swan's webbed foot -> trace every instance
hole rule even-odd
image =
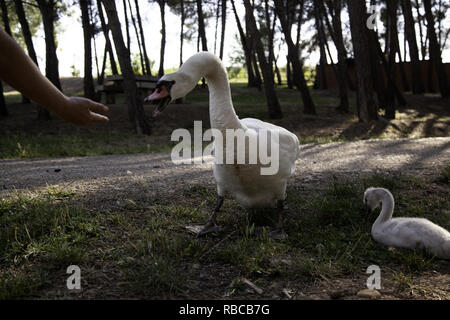
[[[213,212],[201,231],[197,233],[197,237],[200,237],[210,233],[216,232],[220,230],[220,228],[217,224],[216,221],[216,216],[220,209],[224,201],[224,197],[220,196],[218,196],[215,207]]]
[[[287,238],[288,236],[284,231],[284,222],[283,218],[284,202],[283,200],[277,200],[277,205],[276,205],[278,213],[279,217],[278,215],[279,220],[277,226],[273,231],[269,232],[268,237],[269,237],[275,240],[283,240]]]
[[[199,237],[203,236],[207,234],[216,232],[220,230],[220,228],[216,223],[215,221],[209,220],[206,223],[203,228],[199,233],[198,231],[197,237]]]

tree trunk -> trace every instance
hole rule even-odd
[[[128,12],[126,2],[126,0],[123,0],[124,17],[125,21],[126,36],[127,40],[127,44],[126,46],[129,52],[130,55],[131,53],[131,41],[129,27]]]
[[[207,45],[207,41],[205,29],[204,19],[202,7],[202,1],[200,0],[196,0],[197,5],[198,23],[199,33],[201,40],[202,47],[202,51],[208,51]]]
[[[23,5],[22,0],[14,0],[16,14],[17,14],[19,22],[21,26],[22,33],[27,49],[28,54],[34,63],[38,66],[38,62],[32,38],[32,36],[26,16]],[[38,119],[49,119],[50,115],[49,111],[38,105],[36,105],[37,115],[38,113]]]
[[[411,0],[402,0],[402,9],[405,22],[405,35],[408,42],[409,52],[411,63],[412,85],[412,92],[415,94],[423,94],[425,91],[422,72],[419,58],[419,54],[415,30],[415,26],[413,17],[411,4]],[[406,57],[403,58],[406,60]]]
[[[98,53],[97,42],[96,40],[94,27],[95,25],[93,10],[93,6],[92,2],[89,2],[89,13],[91,28],[92,36],[93,48],[95,65],[96,65],[97,78],[97,82],[98,84],[100,80],[102,84],[103,82],[104,74],[100,74],[105,70],[100,71],[100,67]],[[100,101],[101,96],[101,92],[95,92],[95,101]],[[104,56],[106,57],[107,53],[105,50]],[[104,58],[105,62],[107,61]]]
[[[250,51],[251,65],[253,72],[255,76],[255,82],[253,86],[254,87],[258,88],[258,90],[262,90],[262,79],[258,64],[258,61],[257,54],[255,51],[255,43],[254,36],[250,30],[250,26],[249,17],[246,12],[245,16],[246,28],[246,37],[248,45]]]
[[[424,41],[423,30],[423,26],[422,28],[423,22],[423,18],[420,13],[420,5],[418,1],[418,0],[415,1],[415,6],[418,19],[419,31],[420,40],[421,50],[422,60],[425,60],[426,58],[427,51],[426,48],[426,44],[427,40],[425,39]]]
[[[44,28],[46,48],[46,76],[57,88],[61,90],[61,86],[59,76],[59,61],[57,57],[56,51],[55,34],[54,30],[55,14],[55,2],[52,0],[37,0],[42,17]]]
[[[396,37],[397,43],[396,48],[397,46],[397,52],[399,63],[399,65],[398,63],[401,79],[402,79],[403,91],[407,92],[411,90],[411,89],[406,73],[404,65],[404,59],[402,56],[400,48],[399,43],[398,37]],[[405,46],[406,44],[406,39],[404,44]],[[406,54],[403,55],[406,57]]]
[[[4,1],[5,0],[0,0],[0,4],[2,11],[2,18],[4,23],[5,31],[10,35],[11,35],[11,31],[9,26],[9,22],[6,5]],[[2,81],[0,79],[0,115],[4,117],[8,116],[10,114],[9,113],[7,109],[4,97]]]
[[[145,74],[150,75],[151,75],[151,68],[148,56],[146,47],[145,40],[142,23],[139,6],[138,1],[139,0],[135,0],[136,13],[139,29],[141,41],[141,44],[144,56],[145,68]]]
[[[216,15],[215,28],[214,45],[214,51],[213,51],[215,55],[217,55],[216,51],[217,47],[217,40],[218,26],[219,22],[220,8],[220,3],[221,2],[217,1],[216,6]]]
[[[226,16],[227,16],[226,3],[227,0],[222,0],[221,5],[222,14],[221,19],[221,37],[219,55],[219,57],[222,61],[223,57],[224,45],[225,36]]]
[[[289,59],[289,57],[287,54],[286,59],[286,69],[287,85],[289,89],[293,89],[294,87],[292,78],[291,63]]]
[[[342,0],[336,0],[331,4],[329,0],[327,3],[332,17],[332,21],[330,25],[327,13],[324,6],[322,4],[321,7],[323,12],[323,16],[325,19],[331,36],[336,48],[338,55],[337,77],[339,89],[340,100],[340,104],[336,109],[342,112],[349,112],[348,88],[347,79],[348,73],[346,59],[347,55],[344,43],[342,31],[341,16],[342,4]]]
[[[274,57],[274,63],[275,71],[277,79],[277,84],[281,86],[282,84],[282,80],[280,71],[277,65],[277,58]]]
[[[109,35],[109,28],[106,24],[104,17],[102,5],[101,6],[100,0],[97,0],[97,4],[99,16],[101,22],[101,26],[105,39],[106,49],[110,58],[111,70],[114,76],[118,74],[117,66],[112,47]]]
[[[241,42],[243,49],[245,58],[245,62],[247,70],[248,82],[247,87],[254,87],[256,86],[256,82],[255,75],[253,71],[252,61],[250,48],[249,47],[248,40],[245,34],[235,7],[234,0],[231,0],[232,7],[239,33]]]
[[[395,60],[396,54],[398,50],[397,23],[397,16],[398,0],[386,0],[387,12],[387,22],[388,46],[387,45],[388,53],[387,70],[386,75],[388,80],[387,91],[387,103],[385,107],[385,117],[388,119],[395,119],[395,95],[394,88],[396,77],[396,65]]]
[[[141,133],[149,135],[151,132],[151,127],[145,115],[142,102],[139,96],[130,58],[129,52],[125,45],[122,34],[120,22],[117,13],[116,5],[114,0],[102,0],[103,5],[105,7],[113,37],[114,42],[124,80],[123,81],[123,86],[127,99],[129,117],[136,129],[137,133],[141,134]]]
[[[325,35],[323,28],[322,17],[320,7],[320,0],[314,0],[314,15],[317,34],[319,46],[320,57],[319,61],[319,66],[320,80],[318,85],[319,89],[326,89],[328,88],[326,76],[326,69],[327,61],[325,48],[325,44],[326,40]]]
[[[439,84],[439,88],[442,98],[446,99],[450,97],[450,88],[447,81],[447,77],[445,67],[442,62],[441,52],[435,31],[434,26],[434,18],[432,13],[431,4],[431,0],[424,0],[425,15],[427,22],[427,29],[428,31],[429,43],[430,61],[436,72]]]
[[[9,36],[12,36],[12,32],[11,32],[9,20],[8,14],[8,10],[6,5],[5,0],[0,0],[0,5],[2,12],[2,18],[5,31]]]
[[[162,36],[161,37],[160,58],[160,64],[158,74],[159,77],[162,77],[164,74],[164,59],[165,53],[166,35],[165,14],[165,0],[158,0],[158,3],[160,7],[160,11],[162,26],[161,32]]]
[[[44,29],[45,36],[46,50],[46,69],[45,67],[46,77],[61,91],[61,86],[59,76],[59,61],[56,52],[57,49],[55,41],[55,37],[54,26],[56,13],[55,2],[52,0],[37,0],[40,12],[41,12]],[[44,117],[43,119],[47,118],[43,112],[42,114],[38,114],[38,118]]]
[[[138,45],[139,54],[142,72],[142,74],[145,74],[146,73],[146,69],[145,65],[143,52],[142,48],[142,44],[140,36],[136,22],[136,20],[134,16],[130,0],[127,0],[129,9],[130,11],[130,15],[132,23],[136,36],[136,38]]]
[[[273,69],[274,51],[274,30],[272,30],[271,25],[271,20],[269,11],[269,7],[268,0],[264,0],[265,17],[266,21],[266,25],[268,36],[268,62],[271,68]],[[274,17],[274,23],[276,18],[277,17]]]
[[[184,33],[185,14],[184,7],[184,0],[182,0],[180,1],[181,11],[181,22],[180,41],[180,47],[179,66],[180,66],[180,68],[183,63],[183,51]]]
[[[0,82],[0,116],[5,117],[6,117],[10,114],[9,113],[7,109],[4,97],[3,90],[3,85],[1,79]]]
[[[258,57],[256,52],[254,50],[256,49],[253,49],[252,58],[253,71],[255,75],[255,87],[259,89],[257,90],[261,90],[263,81],[262,78],[259,65],[258,64]]]
[[[273,119],[278,118],[282,118],[282,113],[278,98],[274,87],[273,76],[273,71],[267,61],[264,52],[264,48],[261,40],[261,36],[259,31],[257,27],[255,19],[253,15],[253,9],[249,1],[250,0],[244,0],[244,4],[246,9],[246,15],[248,18],[249,26],[249,30],[252,36],[264,79],[264,88],[266,96],[269,114],[269,117]]]
[[[303,101],[304,107],[303,112],[307,114],[316,114],[315,106],[312,99],[307,85],[299,58],[300,56],[299,52],[299,48],[293,43],[291,36],[291,31],[287,19],[287,13],[286,9],[283,4],[282,0],[275,0],[275,7],[276,13],[280,21],[285,39],[288,47],[288,60],[291,62],[293,71],[293,81],[296,86],[301,93]]]
[[[359,0],[348,0],[348,7],[350,22],[350,26],[355,58],[355,63],[358,86],[357,98],[358,114],[360,121],[367,122],[378,119],[377,108],[373,88],[373,79],[371,67],[369,41],[366,24],[367,18],[366,7],[364,2]]]
[[[83,29],[84,45],[84,97],[91,99],[95,99],[95,94],[94,83],[92,73],[92,50],[91,43],[92,33],[89,15],[89,5],[87,0],[80,0],[79,3],[81,11],[82,25]]]

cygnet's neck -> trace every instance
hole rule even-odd
[[[222,63],[217,57],[210,53],[206,52],[202,52],[195,55],[185,62],[180,71],[192,75],[192,79],[197,83],[202,77],[206,78],[209,90],[209,107],[211,128],[214,128],[219,130],[244,128],[239,120],[233,107],[229,83],[227,73]]]
[[[377,195],[382,204],[382,206],[380,214],[376,220],[374,224],[374,226],[385,222],[391,219],[392,218],[395,204],[394,199],[392,195],[388,190],[384,189],[378,189],[377,191],[376,189]]]

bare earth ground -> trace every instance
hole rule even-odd
[[[8,198],[14,190],[22,191],[26,190],[39,191],[51,186],[58,186],[72,190],[81,195],[78,199],[89,208],[103,210],[120,206],[124,199],[131,198],[149,207],[153,205],[152,200],[160,198],[176,200],[181,193],[193,185],[204,185],[213,189],[214,183],[210,162],[199,165],[174,165],[167,153],[154,154],[117,155],[86,157],[73,157],[50,159],[21,159],[0,161],[0,197]],[[320,190],[321,186],[333,176],[357,179],[376,172],[386,175],[399,174],[417,176],[432,182],[441,171],[450,164],[450,138],[439,137],[435,138],[384,140],[368,140],[351,142],[302,145],[302,153],[296,164],[296,172],[291,181],[291,186],[303,193],[310,193]],[[346,277],[331,280],[326,278],[303,284],[274,282],[266,287],[263,294],[249,293],[237,298],[286,298],[282,290],[288,288],[291,296],[296,299],[326,299],[333,298],[356,299],[356,291],[364,289],[367,275],[362,272]],[[393,283],[385,281],[381,292],[386,299],[401,298],[450,299],[450,266],[445,264],[439,270],[435,270],[418,275],[413,280],[414,285],[407,290],[398,291]],[[106,282],[96,279],[95,290],[85,290],[75,295],[69,294],[59,286],[43,292],[43,297],[54,298],[118,298],[115,292]],[[223,298],[225,293],[216,291],[228,281],[227,276],[222,274],[224,283],[214,283],[214,288],[204,287],[204,292],[195,292],[191,294],[197,298]],[[434,190],[450,196],[450,188],[443,186],[433,186]],[[211,274],[211,270],[198,270],[206,279],[199,280],[207,281]],[[105,278],[109,266],[104,266]],[[450,224],[442,227],[449,229]],[[220,271],[226,274],[227,270]]]

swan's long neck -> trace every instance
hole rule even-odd
[[[196,83],[204,76],[207,80],[209,91],[210,104],[209,106],[211,127],[219,130],[244,128],[239,120],[233,107],[229,83],[227,73],[220,60],[212,54],[205,52],[201,52],[189,59],[183,66],[186,66],[183,71],[191,74]]]
[[[380,214],[376,220],[374,224],[374,226],[378,224],[384,223],[392,218],[395,204],[394,199],[391,193],[386,190],[381,189],[381,190],[377,191],[380,193],[380,199],[382,203],[382,208]]]

